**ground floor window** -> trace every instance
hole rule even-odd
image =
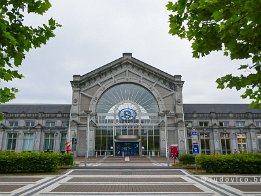
[[[200,141],[201,153],[204,154],[210,154],[210,132],[206,131],[200,131]]]
[[[143,126],[141,130],[141,145],[142,155],[147,155],[152,154],[150,155],[157,154],[158,154],[160,150],[159,139],[160,141],[159,131],[158,127],[150,126]]]
[[[112,126],[97,126],[95,136],[95,152],[99,155],[105,155],[103,154],[112,155],[114,152],[116,156],[122,154],[124,152],[131,155],[135,155],[139,154],[141,149],[141,154],[146,155],[150,154],[153,155],[153,154],[157,155],[160,151],[160,137],[159,130],[158,126],[142,126],[142,127],[130,125],[118,125],[114,127]],[[118,139],[122,135],[131,135],[137,136],[135,141],[122,141]],[[115,130],[115,138],[113,138],[113,130]]]
[[[188,149],[190,154],[194,153],[192,151],[192,139],[190,138],[186,141],[188,141]]]
[[[32,151],[33,149],[33,140],[34,134],[32,133],[24,133],[23,144],[23,151]]]
[[[47,152],[52,151],[54,150],[54,133],[45,133],[44,140],[44,151],[49,151]]]
[[[7,145],[7,150],[15,150],[16,146],[17,133],[8,133],[7,136],[8,140]]]
[[[66,136],[66,133],[61,133],[61,139],[60,146],[60,150],[61,152],[65,152]]]
[[[230,133],[220,133],[221,145],[223,155],[224,154],[229,154],[231,153],[230,142]]]
[[[96,128],[95,141],[95,150],[98,155],[104,155],[106,151],[107,156],[108,154],[112,155],[113,153],[113,127],[111,126],[99,126]]]
[[[238,150],[241,152],[247,151],[246,135],[247,134],[237,134],[237,138]]]

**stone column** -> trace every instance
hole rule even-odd
[[[231,132],[231,153],[233,153],[238,152],[237,139],[237,132]]]
[[[211,154],[213,153],[217,154],[221,154],[221,146],[220,133],[219,129],[215,128],[213,128],[213,134],[212,132],[213,136],[213,142],[210,141],[210,143],[213,143],[213,151],[215,152],[211,152]]]
[[[37,128],[34,133],[34,143],[33,150],[36,152],[38,152],[42,150],[41,134],[41,128]]]
[[[89,143],[90,141],[89,148],[89,156],[94,156],[95,154],[95,128],[94,126],[90,126],[90,132],[89,134],[90,138]]]
[[[61,135],[58,131],[54,133],[54,152],[60,152],[60,147]]]
[[[16,146],[16,150],[14,151],[18,152],[21,152],[23,149],[23,137],[24,135],[22,131],[20,131],[17,133]]]
[[[250,135],[249,133],[250,137],[250,138],[252,142],[251,141],[252,145],[252,152],[257,152],[258,150],[257,136],[255,130],[254,129],[250,129]]]
[[[3,150],[4,145],[3,147],[4,135],[4,129],[1,129],[0,127],[0,150]]]

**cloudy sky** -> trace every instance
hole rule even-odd
[[[56,31],[56,37],[51,39],[47,44],[38,49],[31,50],[20,69],[25,77],[21,80],[15,80],[11,85],[17,87],[21,91],[17,94],[17,98],[9,103],[71,103],[71,91],[70,80],[72,80],[72,76],[78,74],[82,75],[114,60],[121,57],[123,52],[130,52],[136,58],[168,73],[174,75],[180,74],[185,82],[183,90],[184,103],[248,103],[248,100],[241,100],[240,93],[234,90],[217,90],[215,80],[219,77],[229,73],[235,73],[238,62],[232,62],[220,53],[214,53],[201,59],[193,59],[190,47],[190,43],[186,40],[181,40],[168,34],[168,15],[170,14],[166,9],[167,1],[163,0],[51,0],[53,7],[43,16],[39,16],[27,17],[27,23],[35,25],[40,25],[52,16],[56,20],[64,26]]]

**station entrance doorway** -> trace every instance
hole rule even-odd
[[[139,142],[115,142],[115,156],[139,156]]]

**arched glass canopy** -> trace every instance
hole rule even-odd
[[[138,85],[131,83],[121,83],[123,84],[116,85],[110,88],[106,91],[103,93],[96,106],[96,112],[99,113],[111,113],[118,112],[124,108],[128,108],[137,112],[142,113],[157,113],[159,112],[159,108],[156,100],[154,96],[145,88],[139,85]]]

